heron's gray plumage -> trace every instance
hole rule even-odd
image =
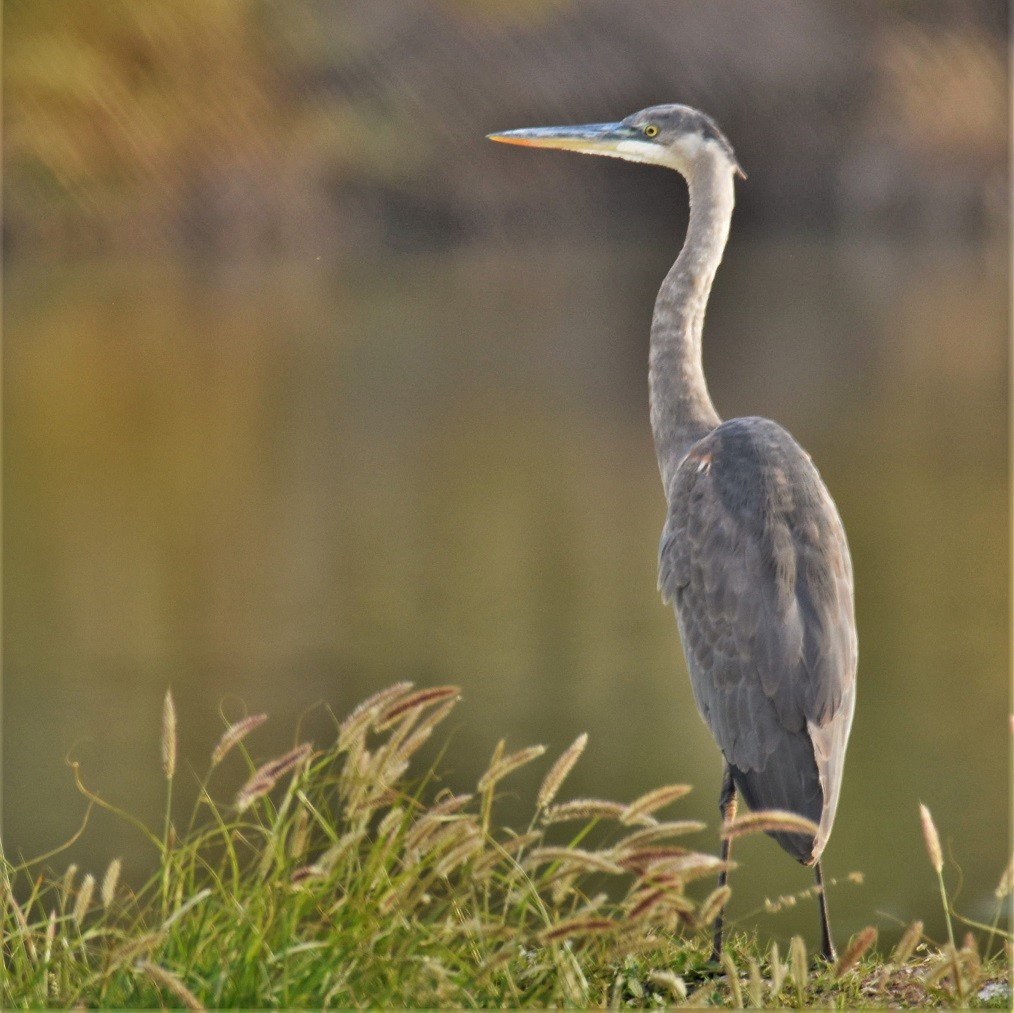
[[[841,778],[842,759],[855,702],[856,639],[852,617],[853,575],[842,523],[814,465],[790,435],[775,423],[758,417],[726,421],[694,444],[677,469],[668,494],[670,507],[660,546],[659,584],[664,597],[675,606],[696,703],[732,769],[735,784],[751,809],[786,809],[811,819],[821,827],[816,839],[790,834],[774,835],[785,850],[807,865],[819,859],[833,822]]]

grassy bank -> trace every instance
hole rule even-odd
[[[401,683],[364,702],[337,726],[333,744],[322,750],[301,742],[284,755],[258,765],[247,748],[264,716],[251,716],[227,728],[217,746],[187,826],[174,826],[169,814],[177,765],[175,713],[168,694],[163,718],[162,753],[167,790],[165,824],[154,830],[119,812],[149,838],[160,859],[154,877],[137,893],[122,884],[117,860],[97,877],[72,867],[57,872],[59,854],[16,865],[4,858],[0,886],[3,963],[0,1006],[211,1007],[657,1005],[810,1006],[1010,1005],[1009,937],[992,927],[957,923],[962,939],[939,946],[923,937],[921,923],[911,925],[893,954],[878,956],[872,927],[851,939],[834,967],[814,960],[797,936],[784,954],[750,936],[732,936],[721,967],[708,963],[709,928],[727,894],[711,888],[721,862],[689,842],[704,839],[702,823],[677,818],[686,785],[667,785],[626,804],[596,798],[561,801],[565,779],[586,746],[583,735],[553,761],[537,746],[510,752],[501,742],[472,794],[439,792],[428,775],[411,773],[412,758],[456,705],[454,686],[420,690]],[[539,761],[546,767],[528,828],[506,830],[496,820],[495,798],[516,769]],[[216,770],[235,750],[243,753],[250,776],[233,799],[216,801]],[[728,831],[749,833],[768,825],[747,816]],[[1009,868],[997,890],[997,917],[1010,892]],[[937,867],[930,821],[925,825],[932,863]],[[94,806],[111,807],[79,781]]]

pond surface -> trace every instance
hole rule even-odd
[[[399,679],[463,687],[443,767],[453,785],[472,783],[502,735],[512,747],[541,741],[556,753],[586,730],[591,742],[564,793],[625,799],[672,780],[698,786],[674,814],[715,822],[720,758],[694,707],[672,615],[656,595],[656,549],[665,511],[647,424],[645,363],[652,296],[667,267],[666,252],[605,244],[580,249],[474,250],[339,266],[318,262],[220,267],[140,262],[8,269],[5,288],[4,844],[9,855],[41,853],[71,836],[86,810],[65,760],[78,760],[87,785],[155,824],[163,803],[159,753],[160,702],[168,685],[176,696],[185,764],[202,774],[224,719],[263,710],[272,716],[252,744],[262,759],[291,745],[298,726],[324,744],[334,712]],[[943,933],[916,807],[930,805],[953,863],[946,873],[969,917],[991,919],[993,890],[1009,854],[1008,260],[1004,251],[792,243],[735,243],[719,276],[706,330],[706,367],[722,415],[766,414],[784,423],[813,455],[841,509],[854,553],[860,638],[860,695],[837,825],[825,858],[828,876],[864,872],[865,885],[839,884],[830,899],[840,938],[874,920],[887,938],[914,916]],[[768,839],[738,845],[732,917],[780,938],[817,929],[812,900],[777,914],[754,914],[765,898],[805,890],[810,878]],[[152,858],[131,828],[95,813],[83,838],[54,864],[75,860],[98,875],[115,854],[137,878]],[[512,783],[504,815],[525,821],[542,767]]]

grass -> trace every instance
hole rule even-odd
[[[497,791],[517,769],[542,759],[542,746],[509,752],[501,741],[471,794],[435,790],[433,776],[408,779],[413,756],[456,705],[454,686],[418,690],[403,682],[371,697],[336,726],[334,744],[320,751],[305,743],[258,766],[250,757],[246,741],[266,717],[255,715],[228,727],[216,747],[185,830],[173,826],[171,798],[176,771],[176,720],[171,695],[163,712],[162,756],[167,788],[164,824],[150,829],[90,792],[74,771],[90,804],[110,809],[145,833],[158,855],[158,870],[136,893],[122,884],[116,859],[99,878],[73,867],[53,873],[54,854],[16,865],[4,858],[0,878],[0,937],[5,973],[0,980],[0,1007],[75,1006],[134,1007],[573,1006],[876,1006],[969,1005],[1009,1007],[1011,937],[994,926],[972,926],[961,944],[932,944],[914,922],[890,956],[876,955],[874,928],[856,934],[834,966],[812,959],[797,936],[784,956],[752,935],[732,934],[720,967],[709,962],[709,928],[728,892],[710,890],[720,860],[687,844],[705,828],[698,822],[671,818],[671,809],[689,789],[685,784],[662,787],[628,803],[597,799],[558,800],[565,780],[587,744],[582,735],[547,769],[536,796],[531,824],[522,830],[503,829],[495,820]],[[212,788],[219,765],[234,750],[243,753],[250,777],[230,802],[215,801]],[[1010,894],[1010,868],[997,889],[997,922]],[[774,816],[728,828],[732,834],[770,825]]]

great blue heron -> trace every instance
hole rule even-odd
[[[782,427],[762,417],[744,417],[722,422],[710,398],[703,371],[701,337],[708,296],[727,241],[734,200],[734,176],[745,177],[727,140],[708,115],[676,103],[644,109],[617,123],[512,130],[490,135],[491,140],[529,146],[559,148],[664,166],[681,172],[689,187],[690,217],[684,246],[659,291],[652,320],[649,367],[651,425],[668,511],[659,549],[659,589],[674,606],[696,703],[723,753],[725,763],[719,805],[723,823],[734,818],[737,789],[751,810],[783,809],[804,816],[819,826],[816,835],[772,832],[779,845],[802,864],[814,866],[820,908],[822,956],[834,956],[820,861],[834,821],[854,707],[857,654],[852,566],[843,526],[836,508],[811,459]],[[722,913],[716,921],[713,957],[722,953]],[[728,837],[722,844],[722,861],[729,861]]]

